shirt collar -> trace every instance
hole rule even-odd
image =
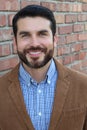
[[[30,85],[31,82],[37,82],[35,81],[34,81],[30,75],[24,68],[22,64],[20,64],[19,71],[19,79],[24,83],[28,85]],[[50,66],[48,70],[47,75],[44,81],[41,82],[48,82],[46,83],[51,84],[52,79],[54,75],[56,72],[56,67],[53,59],[52,58]]]
[[[57,72],[55,64],[53,58],[50,65],[50,66],[47,73],[47,83],[50,84],[52,80],[52,78],[53,78],[55,73]]]

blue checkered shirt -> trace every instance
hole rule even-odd
[[[35,130],[48,130],[50,121],[54,99],[55,90],[56,86],[56,81],[58,76],[55,64],[53,60],[52,60],[51,64],[48,70],[47,75],[44,81],[43,81],[39,83],[36,82],[23,67],[20,63],[19,74],[19,79],[21,88],[23,95],[26,108],[27,111],[30,117]],[[38,77],[38,74],[37,75]]]

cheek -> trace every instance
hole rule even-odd
[[[49,39],[45,39],[43,42],[45,46],[50,47],[48,46],[53,46],[53,40]]]
[[[27,43],[20,40],[17,41],[17,47],[19,51],[20,49],[20,51],[26,48],[27,44]]]
[[[18,49],[25,49],[23,48],[27,47],[28,43],[25,39],[25,41],[19,38],[18,37],[17,42]]]
[[[53,41],[49,40],[45,42],[47,43],[46,44],[47,48],[52,49],[53,47]]]
[[[17,50],[18,50],[22,52],[23,51],[25,47],[21,44],[17,44]]]

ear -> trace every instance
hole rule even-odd
[[[58,37],[55,33],[54,38],[54,47],[56,47],[57,46],[58,38]]]

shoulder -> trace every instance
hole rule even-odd
[[[58,73],[58,80],[60,80],[61,84],[64,84],[60,87],[62,87],[62,90],[68,89],[67,90],[67,96],[66,100],[67,104],[72,103],[72,105],[73,105],[77,106],[79,103],[79,106],[86,105],[87,107],[87,75],[78,71],[77,71],[73,69],[71,69],[61,64],[57,61],[55,62],[57,67]],[[66,86],[65,89],[64,88],[64,86]],[[58,87],[59,87],[59,86],[57,83]]]
[[[67,68],[67,69],[69,76],[68,81],[71,83],[69,85],[68,98],[71,102],[72,101],[73,104],[76,103],[76,105],[79,104],[79,106],[86,106],[87,108],[87,75],[78,71],[77,71]]]
[[[0,77],[0,84],[3,83],[5,83],[7,79],[8,81],[9,77],[9,76],[11,72],[11,71],[8,72],[4,75]]]
[[[55,61],[58,73],[58,75],[59,77],[57,78],[63,82],[64,80],[65,82],[70,84],[70,87],[68,87],[72,90],[73,89],[74,90],[75,88],[75,92],[76,90],[82,92],[80,91],[85,92],[83,93],[87,95],[87,75],[78,71],[77,71],[73,69],[71,69],[61,64],[57,61]]]
[[[61,64],[61,63],[58,62],[58,60],[54,60],[56,65],[56,64],[57,70],[59,74],[61,76],[64,78],[64,77],[68,77],[70,81],[71,80],[71,81],[75,81],[79,83],[84,82],[84,85],[85,83],[87,84],[87,74],[84,74],[84,73],[77,71],[76,70],[69,68]],[[65,76],[63,77],[63,76]]]
[[[2,86],[7,85],[14,80],[16,80],[18,77],[18,73],[19,63],[17,66],[10,71],[4,75],[0,77],[0,88],[1,86],[4,87]]]

